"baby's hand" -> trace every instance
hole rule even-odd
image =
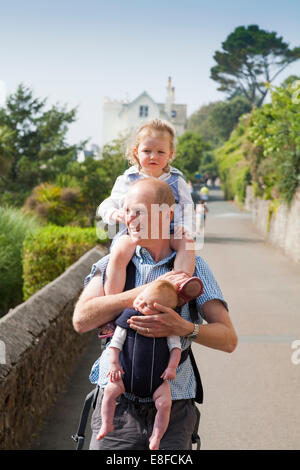
[[[176,368],[174,367],[170,367],[168,366],[165,370],[161,376],[162,379],[167,380],[174,380],[176,376]]]
[[[154,305],[149,304],[142,294],[141,294],[137,296],[133,303],[133,307],[140,312],[145,315],[156,314],[160,312],[152,306]]]
[[[110,376],[110,380],[111,382],[115,382],[121,380],[122,378],[122,374],[124,374],[124,372],[120,364],[111,364],[110,370],[107,375],[107,377]]]

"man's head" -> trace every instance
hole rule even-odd
[[[168,184],[155,178],[145,178],[134,183],[130,188],[126,196],[124,204],[125,218],[125,222],[128,228],[130,235],[134,238],[138,238],[141,240],[158,239],[167,238],[165,235],[169,228],[170,221],[173,217],[175,200],[173,192]]]
[[[175,285],[170,282],[166,280],[157,280],[147,285],[141,294],[145,303],[145,306],[149,307],[152,310],[154,310],[154,303],[157,302],[157,303],[173,309],[178,305],[178,298],[177,289]]]

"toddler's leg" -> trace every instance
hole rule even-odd
[[[100,430],[97,436],[97,441],[104,437],[109,433],[113,431],[114,427],[113,426],[113,421],[115,412],[116,404],[116,400],[119,395],[125,392],[124,384],[122,380],[119,380],[115,382],[109,382],[105,388],[101,408],[101,414],[102,422]]]
[[[152,434],[149,440],[149,450],[159,450],[160,441],[167,429],[169,422],[170,415],[172,403],[170,388],[168,381],[164,381],[156,390],[153,395],[153,397],[157,411],[154,422]]]
[[[109,262],[106,270],[106,274],[104,286],[104,290],[106,295],[119,293],[123,291],[125,285],[126,279],[126,269],[128,264],[134,253],[135,247],[136,249],[137,242],[132,240],[128,235],[123,235],[117,239],[112,249],[110,256]]]
[[[177,252],[174,263],[174,271],[183,271],[190,276],[192,276],[194,272],[195,268],[195,245],[193,239],[183,232],[181,238],[175,238],[171,234],[170,242],[171,248]]]

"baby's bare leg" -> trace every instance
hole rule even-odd
[[[119,380],[115,382],[109,382],[105,388],[101,408],[101,414],[102,422],[100,430],[97,436],[97,441],[104,437],[114,429],[113,424],[114,414],[115,416],[116,401],[117,397],[125,392],[124,384],[122,380]]]
[[[123,235],[117,239],[113,247],[111,252],[109,262],[106,271],[105,281],[104,286],[104,290],[106,295],[114,294],[122,292],[124,288],[126,280],[126,269],[128,264],[134,253],[137,243],[137,242],[132,240],[128,235]]]
[[[156,390],[153,395],[153,397],[157,411],[154,422],[152,434],[149,440],[149,450],[159,450],[160,441],[167,429],[169,422],[172,403],[170,388],[168,381],[164,381]]]

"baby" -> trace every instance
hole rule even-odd
[[[101,408],[102,424],[97,439],[101,439],[114,429],[113,424],[117,397],[125,392],[133,393],[137,396],[144,397],[153,396],[154,403],[157,411],[151,436],[149,440],[149,449],[154,450],[159,449],[160,441],[168,426],[172,402],[169,380],[174,380],[176,376],[176,371],[181,358],[181,344],[179,336],[171,336],[167,338],[151,338],[140,335],[128,327],[128,320],[131,316],[140,314],[135,309],[125,309],[116,320],[117,327],[110,344],[110,370],[108,374],[110,380],[105,389]],[[176,286],[166,280],[159,280],[151,283],[145,288],[135,301],[134,306],[150,307],[154,311],[154,302],[174,309],[178,304],[178,296]],[[135,354],[130,348],[129,334],[135,337]]]

